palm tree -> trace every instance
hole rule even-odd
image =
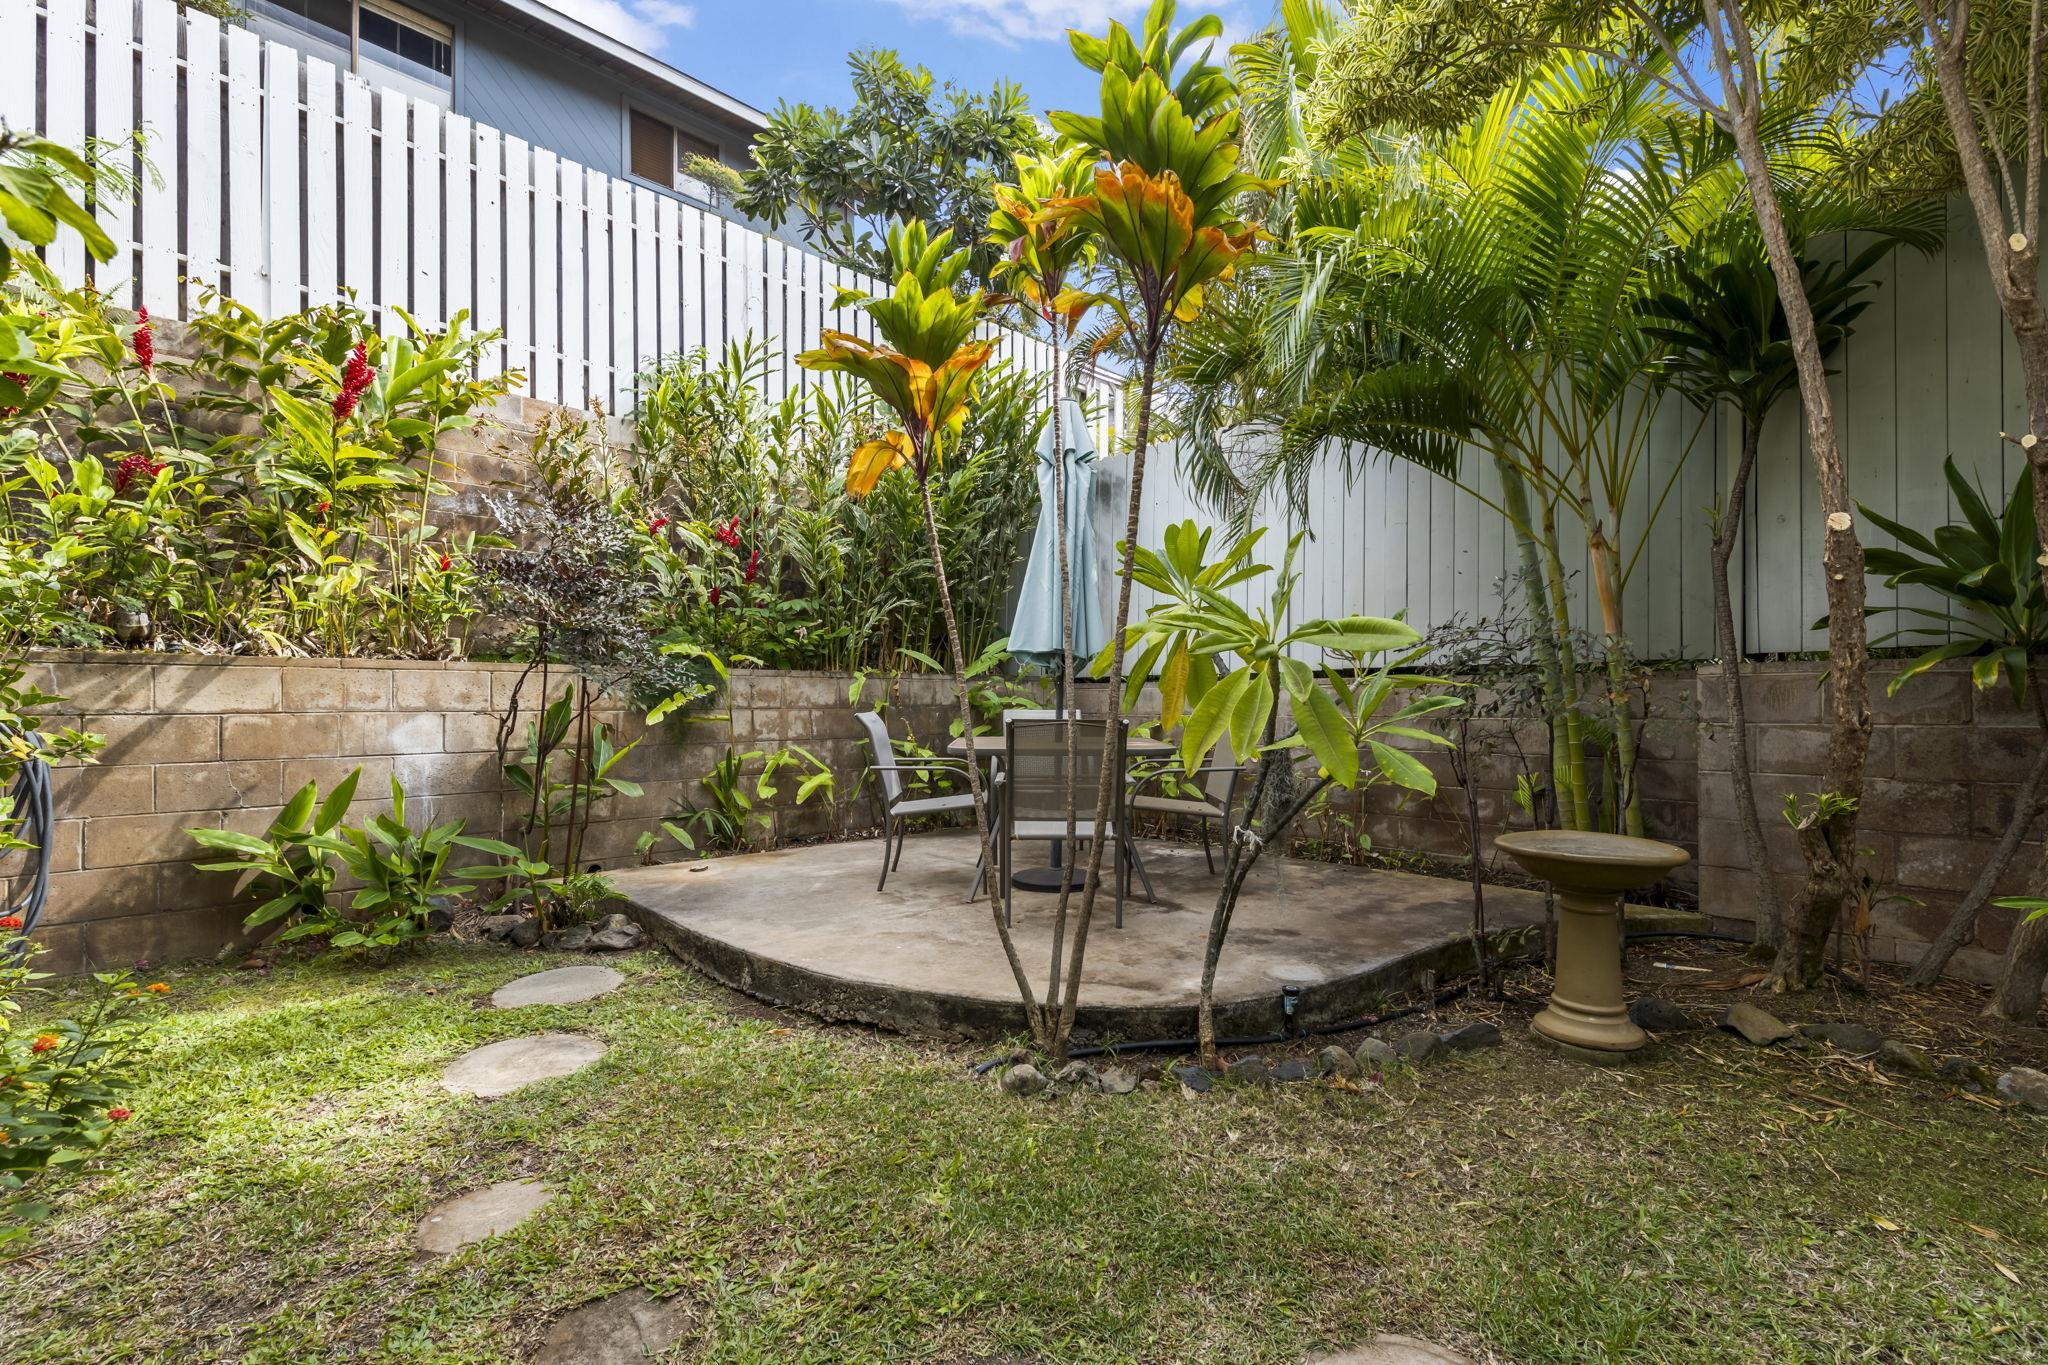
[[[982,291],[959,292],[972,255],[967,249],[952,251],[950,230],[931,237],[922,221],[891,225],[886,244],[896,277],[893,293],[853,299],[874,320],[879,342],[828,329],[821,334],[821,348],[800,354],[797,363],[812,370],[845,372],[863,381],[903,424],[856,449],[845,477],[849,494],[863,498],[893,469],[908,468],[915,476],[957,690],[962,735],[972,737],[974,726],[965,653],[944,563],[930,482],[948,441],[959,435],[994,341],[970,339],[986,310]],[[1047,1039],[1045,1023],[997,898],[990,897],[995,928],[1021,996],[1034,1039]],[[966,763],[979,848],[989,846],[989,820],[978,762]]]

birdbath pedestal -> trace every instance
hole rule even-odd
[[[1621,924],[1617,901],[1622,892],[1656,883],[1690,858],[1684,849],[1660,841],[1596,832],[1540,830],[1500,835],[1494,843],[1532,875],[1552,883],[1561,908],[1557,931],[1555,980],[1550,1004],[1532,1021],[1532,1029],[1550,1040],[1601,1053],[1627,1053],[1644,1047],[1648,1036],[1628,1018],[1621,971]]]

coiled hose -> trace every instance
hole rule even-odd
[[[20,919],[22,927],[7,931],[8,956],[16,962],[27,953],[26,936],[35,929],[48,899],[50,872],[50,843],[54,828],[54,811],[50,767],[42,758],[33,756],[23,759],[11,788],[10,834],[30,846],[24,853],[28,866],[14,879],[3,906],[5,915]],[[0,744],[16,739],[16,731],[0,729]],[[31,733],[27,743],[40,750],[40,739]]]

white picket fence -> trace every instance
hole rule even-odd
[[[190,316],[205,289],[218,290],[271,317],[353,295],[385,332],[404,330],[400,310],[434,326],[467,312],[474,328],[503,332],[491,369],[522,371],[531,396],[583,407],[596,399],[616,413],[631,405],[635,375],[653,358],[754,336],[770,348],[769,397],[816,380],[793,361],[827,327],[871,335],[865,314],[833,306],[840,288],[873,286],[856,272],[650,188],[606,175],[424,101],[372,86],[326,62],[166,0],[0,0],[0,119],[73,146],[145,133],[139,194],[95,209],[120,251],[106,264],[89,262],[76,235],[65,234],[48,254],[62,278],[91,281],[121,304],[168,318]],[[1041,374],[1051,359],[1045,343],[1004,329],[1003,354]]]

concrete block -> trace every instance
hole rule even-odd
[[[50,894],[44,910],[45,924],[76,924],[109,917],[150,914],[158,908],[157,887],[159,868],[153,863],[51,873]]]
[[[160,664],[155,667],[154,695],[156,712],[170,714],[203,714],[275,712],[281,704],[280,675],[285,671],[275,666],[219,664],[189,665]]]
[[[1810,723],[1822,720],[1824,696],[1818,671],[1794,673],[1752,671],[1744,675],[1744,695],[1747,715],[1752,724]]]
[[[155,810],[153,771],[148,765],[110,766],[57,767],[52,773],[52,800],[58,816],[85,817],[148,813]]]
[[[2021,729],[1989,727],[1903,726],[1891,729],[1896,771],[1922,779],[2011,782],[2023,781],[2042,742],[2038,736]]]
[[[1968,830],[1977,835],[1996,839],[2003,835],[2013,817],[2022,787],[2018,784],[1979,782],[1969,786]],[[2043,833],[2043,823],[2038,818],[2025,837],[2030,840],[2039,839]]]
[[[1858,830],[1926,834],[1963,835],[1969,833],[1972,804],[1971,784],[1958,782],[1918,781],[1871,777],[1865,783]]]
[[[250,941],[241,930],[241,911],[233,909],[193,909],[96,921],[85,926],[83,951],[88,959],[103,970],[138,964],[151,964],[214,955],[226,944],[244,947]]]
[[[474,711],[451,711],[444,716],[443,747],[447,753],[490,753],[495,757],[498,741],[499,716],[487,710]],[[523,739],[523,728],[511,734],[509,747],[516,747]]]
[[[219,811],[196,811],[175,813],[102,817],[88,821],[84,833],[84,868],[93,869],[152,863],[189,861],[202,852],[185,831],[189,828],[221,825]]]
[[[39,666],[30,673],[28,680],[63,699],[64,710],[106,714],[148,712],[154,708],[152,666],[146,661],[131,663],[59,663]]]
[[[1896,695],[1888,696],[1887,689],[1895,673],[1874,674],[1868,681],[1869,704],[1874,721],[1879,725],[1967,725],[1972,715],[1971,682],[1967,673],[1939,669],[1919,676],[1904,685]]]
[[[392,709],[401,712],[432,711],[487,711],[491,703],[491,677],[484,671],[445,667],[395,670],[392,676]]]
[[[1813,775],[1821,772],[1825,761],[1827,735],[1818,727],[1773,724],[1752,726],[1751,735],[1756,745],[1755,768],[1757,772],[1790,775]]]
[[[409,796],[440,795],[497,791],[502,781],[502,774],[495,753],[435,754],[399,755],[392,760],[392,771]]]
[[[287,712],[336,712],[389,711],[391,702],[391,672],[383,668],[352,668],[306,666],[285,668],[280,672],[280,710]]]
[[[1922,888],[1961,892],[1973,884],[1989,857],[1992,847],[1992,841],[1937,836],[1899,835],[1898,840],[1896,879],[1900,887],[1910,893]],[[2015,894],[2024,878],[2022,860],[2015,859],[2015,870],[2007,875]]]
[[[332,713],[308,714],[235,715],[222,718],[221,757],[227,760],[290,759],[335,755],[339,747],[340,715]]]
[[[82,727],[104,736],[106,743],[97,760],[102,767],[163,763],[214,761],[220,757],[221,719],[216,716],[98,715],[85,717]]]
[[[352,712],[341,716],[339,748],[343,756],[440,754],[443,745],[442,718],[440,713]]]
[[[276,806],[282,804],[280,760],[246,760],[233,762],[159,765],[156,769],[156,810],[169,812],[234,809],[253,806]]]

